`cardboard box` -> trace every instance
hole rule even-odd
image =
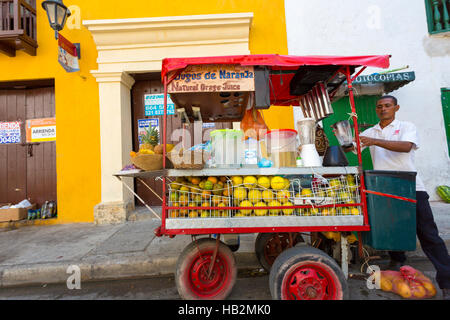
[[[27,219],[29,209],[35,209],[36,205],[37,204],[34,204],[26,208],[18,208],[0,209],[0,222],[18,221],[19,220]],[[12,205],[9,203],[3,203],[5,204],[0,204],[0,207],[7,205]]]

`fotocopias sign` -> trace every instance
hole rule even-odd
[[[26,121],[26,138],[27,142],[37,142],[52,141],[56,141],[56,118],[43,118],[41,119],[30,119]]]
[[[254,66],[226,65],[196,65],[194,66],[189,66],[176,76],[174,80],[168,85],[168,93],[201,92],[214,92],[237,91],[255,91],[255,81]]]

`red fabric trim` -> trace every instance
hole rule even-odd
[[[162,62],[162,79],[169,72],[175,70],[183,69],[190,65],[215,64],[226,64],[270,66],[272,70],[294,70],[300,66],[305,65],[341,65],[364,66],[387,68],[389,67],[389,55],[348,56],[294,56],[270,54],[264,55],[249,55],[227,56],[204,57],[182,58],[165,58]]]

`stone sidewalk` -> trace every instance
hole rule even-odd
[[[0,229],[0,287],[4,287],[24,285],[37,285],[66,282],[68,277],[67,268],[72,265],[76,265],[81,268],[81,281],[88,281],[145,277],[171,274],[175,272],[177,259],[181,252],[191,241],[191,236],[179,235],[173,238],[165,237],[156,237],[153,232],[160,224],[159,220],[153,218],[151,214],[141,212],[134,216],[134,220],[122,224],[112,225],[76,224],[41,226],[29,226],[16,229]],[[254,242],[257,234],[245,234],[240,236],[240,248],[235,254],[238,267],[243,269],[260,267],[254,252]],[[450,204],[438,202],[432,202],[435,219],[442,237],[450,249]],[[408,256],[425,257],[419,246],[415,252],[409,252]]]

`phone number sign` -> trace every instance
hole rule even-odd
[[[20,123],[19,121],[15,121],[13,122],[0,122],[0,144],[9,144],[20,143],[21,141],[21,136]]]
[[[144,96],[145,106],[145,116],[162,116],[164,113],[164,94],[148,94]],[[175,106],[169,95],[167,97],[167,115],[174,115],[175,113]]]

